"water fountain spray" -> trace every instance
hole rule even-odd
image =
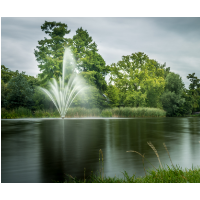
[[[64,54],[63,61],[62,78],[61,76],[57,82],[55,78],[54,77],[50,83],[50,89],[48,90],[44,88],[40,87],[40,88],[43,92],[47,94],[54,104],[63,120],[69,108],[73,101],[79,93],[86,89],[87,87],[83,79],[79,74],[75,72],[75,68],[76,64],[70,49],[66,48]],[[67,83],[65,81],[65,76],[70,74],[72,74],[71,75]]]

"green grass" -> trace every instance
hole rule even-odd
[[[66,115],[67,118],[80,117],[99,117],[101,112],[100,109],[96,108],[87,109],[85,108],[78,107],[76,108],[69,108]]]
[[[74,107],[76,108],[69,108],[65,117],[67,118],[88,117],[131,117],[129,118],[138,117],[165,117],[167,113],[163,110],[156,108],[139,108],[141,107],[135,108],[126,107],[124,108],[119,108],[105,109],[101,111],[101,110],[97,108],[93,108],[89,109],[78,107]],[[7,110],[3,108],[2,107],[1,114],[1,118],[4,119],[24,118],[28,118],[32,117],[37,118],[49,118],[47,117],[56,118],[60,118],[59,112],[56,110],[38,110],[33,113],[29,109],[21,107],[20,108],[11,110]]]
[[[107,109],[103,110],[101,114],[102,117],[127,117],[131,118],[136,117],[164,117],[166,116],[166,112],[164,110],[157,108],[139,107],[132,107],[134,108],[128,107],[120,107],[122,108],[117,108]]]
[[[11,110],[7,110],[4,108],[1,109],[1,119],[8,119],[23,118],[28,118],[33,117],[31,110],[28,109],[23,107],[19,107],[19,108]]]
[[[194,115],[189,115],[192,117],[200,117],[200,114],[192,114]]]
[[[67,179],[66,179],[65,183],[200,183],[200,168],[186,169],[184,170],[177,166],[174,168],[170,168],[168,165],[166,168],[148,171],[146,175],[143,177],[136,177],[136,175],[129,176],[127,172],[123,172],[124,177],[123,178],[111,177],[104,177],[103,178],[101,174],[98,175],[92,174],[88,177],[82,180],[78,179],[75,178],[69,175],[67,175]]]

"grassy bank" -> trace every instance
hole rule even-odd
[[[99,151],[99,162],[101,162],[101,166],[102,166],[98,173],[95,174],[91,173],[90,177],[85,177],[85,169],[84,172],[84,179],[77,179],[71,176],[72,175],[67,175],[67,177],[65,183],[200,183],[200,168],[196,167],[191,169],[184,169],[184,171],[181,167],[177,166],[174,166],[174,165],[171,159],[169,152],[164,142],[163,145],[168,154],[170,160],[172,165],[172,167],[166,166],[168,167],[163,167],[160,160],[157,150],[151,142],[147,142],[150,147],[151,147],[158,159],[160,165],[159,168],[157,168],[148,161],[145,156],[138,152],[131,150],[126,152],[129,153],[135,153],[141,156],[142,157],[143,167],[144,168],[145,176],[143,177],[136,177],[136,175],[129,176],[127,172],[123,172],[124,177],[123,178],[111,177],[104,177],[104,164],[103,153],[101,149]],[[144,161],[148,162],[153,166],[154,170],[146,170]],[[200,145],[200,140],[199,143]]]
[[[170,168],[168,165],[167,167],[162,169],[160,168],[156,171],[153,170],[148,172],[144,177],[136,177],[135,175],[129,176],[126,171],[124,172],[123,173],[124,177],[123,178],[111,177],[102,177],[102,175],[96,175],[92,174],[88,177],[84,179],[80,180],[77,179],[69,175],[68,176],[65,182],[66,183],[200,183],[200,168],[187,169],[183,170],[180,167],[176,166],[176,168]]]
[[[105,109],[101,111],[100,109],[96,108],[89,109],[77,107],[78,108],[69,108],[67,113],[65,117],[67,118],[82,117],[131,117],[129,118],[138,117],[165,117],[167,113],[163,110],[156,108],[141,108],[143,107],[133,108],[127,107],[123,108],[119,108]],[[19,107],[21,108],[11,110],[7,110],[3,108],[2,107],[1,114],[1,118],[4,119],[26,118],[49,118],[47,117],[55,118],[59,118],[60,116],[57,110],[38,110],[34,112],[34,113],[27,109],[22,107]]]

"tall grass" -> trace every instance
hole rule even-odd
[[[73,108],[69,108],[67,112],[65,117],[67,118],[92,117],[131,117],[129,118],[138,117],[165,117],[167,113],[163,110],[156,108],[139,108],[141,107],[135,108],[126,107],[124,108],[119,108],[105,109],[101,111],[101,110],[97,108],[93,108],[89,109],[79,107],[75,107]],[[26,117],[45,118],[49,117],[54,118],[60,118],[59,112],[56,110],[37,110],[34,112],[32,112],[26,108],[20,107],[21,108],[10,110],[6,110],[2,107],[1,114],[1,118],[3,119],[24,118]]]
[[[156,171],[152,170],[147,172],[149,173],[148,174],[142,177],[138,177],[134,174],[130,177],[126,171],[123,172],[124,177],[123,178],[113,177],[108,177],[104,176],[103,179],[101,174],[97,175],[98,174],[93,174],[85,178],[84,180],[78,179],[75,177],[70,176],[72,175],[67,175],[67,177],[65,181],[65,183],[200,183],[200,168],[184,169],[178,166],[177,165],[175,169],[168,166],[166,166],[166,167],[162,169],[160,168]]]
[[[4,119],[10,119],[19,118],[23,118],[27,117],[25,118],[33,117],[31,110],[28,109],[23,107],[19,107],[19,108],[11,110],[9,110],[9,111],[4,108],[1,109],[1,118]]]
[[[46,118],[51,117],[52,118],[56,118],[60,117],[60,115],[58,111],[57,110],[53,111],[55,110],[37,110],[36,112],[35,110],[33,117],[38,118]]]
[[[139,107],[132,107],[134,108],[129,107],[126,107],[122,108],[118,108],[106,109],[102,111],[101,116],[104,117],[132,117],[130,118],[137,117],[165,117],[166,115],[166,111],[163,110],[158,108]]]
[[[100,109],[96,108],[89,109],[78,107],[74,107],[76,108],[69,108],[67,112],[65,117],[69,118],[74,117],[99,117],[101,112]]]

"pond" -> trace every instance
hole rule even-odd
[[[142,154],[157,168],[159,164],[158,160],[153,150],[148,146],[147,142],[151,141],[157,150],[163,166],[172,165],[163,144],[165,142],[174,165],[180,165],[183,169],[200,166],[200,118],[195,117],[179,118],[134,118],[130,119],[126,118],[75,118],[60,120],[62,119],[23,119],[1,120],[1,182],[18,183],[50,183],[54,181],[65,181],[65,174],[80,178],[86,176],[90,175],[91,171],[100,173],[103,165],[104,176],[117,177],[123,177],[124,170],[130,175],[135,174],[137,177],[145,175],[143,164],[142,157],[135,153],[128,153],[127,150],[135,150]],[[151,164],[145,161],[144,164],[146,170],[154,169]],[[104,162],[99,161],[99,150],[102,149]]]

